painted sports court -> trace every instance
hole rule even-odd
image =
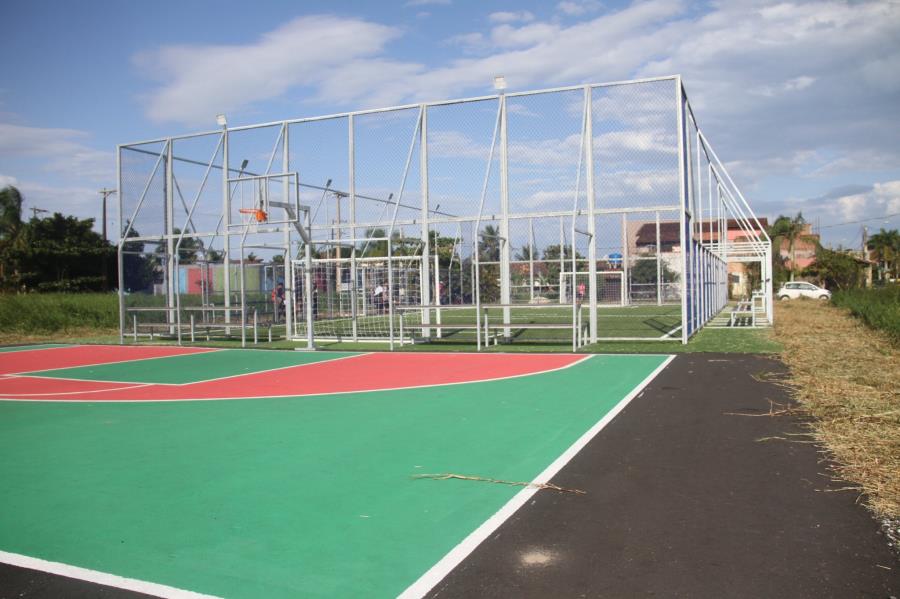
[[[481,354],[292,352],[141,346],[35,346],[0,352],[0,476],[6,489],[0,511],[0,562],[155,595],[251,597],[422,596],[538,491],[538,487],[465,479],[437,479],[420,476],[452,474],[517,483],[546,483],[672,359],[664,355]]]

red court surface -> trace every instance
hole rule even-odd
[[[462,354],[428,353],[407,354],[371,353],[253,373],[188,384],[129,384],[125,382],[114,383],[68,379],[48,379],[40,377],[0,377],[0,398],[30,400],[75,401],[155,401],[233,399],[263,397],[283,397],[369,391],[464,383],[514,377],[560,369],[584,360],[585,356],[562,354]]]
[[[209,352],[217,350],[206,348],[187,348],[167,346],[150,347],[130,346],[74,346],[31,350],[18,352],[4,353],[0,361],[0,375],[7,374],[94,365],[117,362]]]

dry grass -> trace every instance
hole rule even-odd
[[[854,485],[863,493],[870,508],[880,517],[900,518],[900,350],[892,346],[886,335],[870,329],[843,310],[821,302],[793,301],[778,304],[775,315],[775,337],[784,347],[782,358],[791,370],[791,385],[800,404],[813,418],[811,424],[813,437],[825,447],[834,464],[835,474]]]

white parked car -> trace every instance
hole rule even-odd
[[[786,282],[778,291],[776,295],[780,300],[796,299],[802,297],[814,299],[827,300],[831,299],[831,292],[825,289],[808,282]]]

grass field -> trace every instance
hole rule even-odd
[[[66,340],[89,337],[107,337],[118,333],[118,297],[111,293],[86,293],[82,294],[48,293],[44,294],[30,293],[26,294],[0,294],[0,343],[23,343],[45,340]]]
[[[598,312],[599,343],[584,346],[580,351],[595,353],[713,352],[770,353],[780,351],[769,330],[703,329],[684,346],[679,343],[680,306],[637,305],[628,307],[600,308]],[[33,294],[20,296],[0,294],[0,344],[56,342],[79,343],[118,343],[117,297],[113,294]],[[571,351],[571,329],[528,329],[512,327],[512,343],[485,348],[486,351],[531,351],[560,352]],[[338,333],[342,339],[318,342],[320,348],[353,351],[384,351],[388,344],[381,342],[347,342],[351,332],[349,319],[317,320],[316,335],[336,337]],[[422,345],[406,345],[396,348],[405,351],[472,351],[476,348],[474,330],[443,329],[441,339]],[[572,317],[570,306],[548,306],[511,311],[513,322],[569,324]],[[268,343],[268,326],[260,325],[256,347],[271,349],[294,349],[298,343],[285,341],[283,327],[273,326],[273,343]],[[240,330],[233,331],[232,339],[212,337],[207,341],[204,328],[198,325],[196,345],[231,348],[240,346]],[[475,324],[475,316],[472,308],[442,310],[442,323]],[[367,328],[387,338],[387,321],[385,316],[373,316],[362,320],[361,333]],[[495,324],[502,321],[500,309],[489,309],[488,321]],[[419,324],[420,312],[413,312],[404,316],[406,324]],[[609,341],[610,337],[629,337],[646,341]],[[672,340],[654,341],[649,340],[662,337],[674,330]],[[583,322],[587,323],[588,309],[582,309]],[[156,343],[170,344],[171,340],[157,338]],[[409,341],[410,329],[403,333]],[[252,342],[252,332],[248,332],[248,340]],[[186,333],[182,342],[189,341]]]
[[[894,345],[900,347],[900,285],[892,285],[883,288],[857,289],[835,292],[832,300],[835,305],[849,310],[851,314],[859,318],[868,325],[885,333]]]

